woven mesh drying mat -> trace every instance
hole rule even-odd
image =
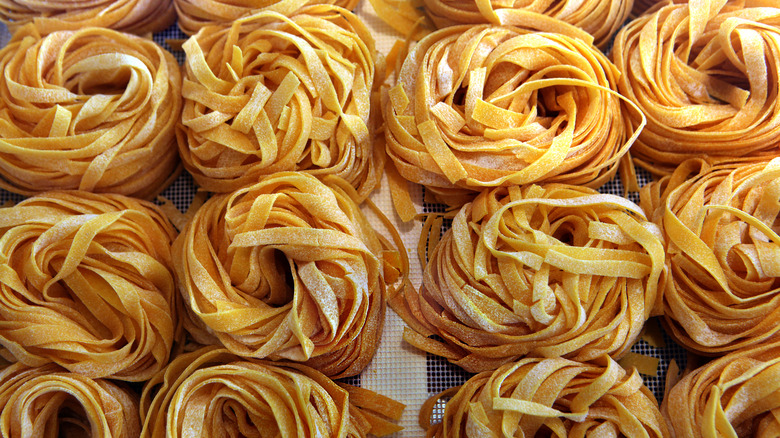
[[[429,397],[445,389],[464,383],[470,375],[442,359],[416,351],[402,340],[404,323],[388,308],[384,332],[379,349],[371,364],[359,377],[350,379],[350,383],[374,390],[402,402],[407,406],[400,425],[406,428],[394,437],[421,437],[425,434],[418,424],[417,416],[422,403]],[[642,339],[633,346],[632,352],[658,359],[657,375],[643,375],[645,383],[654,393],[659,402],[663,396],[665,374],[671,360],[675,359],[682,368],[686,362],[686,352],[663,333],[663,345],[654,348]],[[386,180],[380,189],[372,195],[372,200],[395,223],[405,242],[412,268],[411,277],[414,284],[419,285],[422,277],[417,255],[417,245],[421,230],[421,223],[401,223],[394,213]],[[373,32],[378,50],[386,54],[395,41],[401,37],[378,18],[368,2],[364,0],[358,6],[356,12]],[[161,195],[174,203],[179,210],[186,211],[196,192],[196,187],[191,176],[185,172]],[[184,57],[184,52],[172,50],[169,41],[185,39],[185,35],[175,26],[153,36],[155,40],[173,53],[181,63]],[[409,186],[414,200],[423,211],[444,211],[442,206],[423,203],[422,188]],[[604,185],[600,192],[620,195],[624,192],[619,179]],[[22,197],[0,189],[0,204],[20,201]],[[10,38],[7,28],[0,23],[0,43],[3,47]],[[434,421],[443,414],[443,406],[438,406],[434,411]],[[648,181],[648,175],[640,173],[640,185]],[[651,320],[649,327],[660,329],[660,324]],[[637,198],[629,196],[631,200],[636,202]]]

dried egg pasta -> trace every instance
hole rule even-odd
[[[318,371],[300,364],[251,361],[237,357],[222,349],[207,348],[184,354],[173,360],[166,370],[148,382],[144,389],[141,405],[141,414],[144,419],[142,438],[176,437],[257,436],[353,438],[371,436],[383,436],[400,430],[391,420],[397,420],[404,406],[388,398],[364,389],[340,386]]]
[[[318,5],[304,8],[290,18],[275,12],[262,12],[236,21],[230,26],[204,28],[183,45],[187,57],[183,90],[184,106],[179,140],[180,152],[185,165],[201,187],[212,192],[229,192],[254,182],[260,177],[282,171],[303,171],[319,176],[335,174],[350,182],[364,199],[380,182],[385,154],[373,144],[373,129],[370,118],[376,54],[372,37],[363,23],[351,12],[332,5]]]
[[[709,438],[732,437],[780,437],[780,401],[778,397],[780,390],[780,344],[775,343],[739,350],[711,362],[686,375],[667,390],[661,409],[671,432],[670,437],[694,437]]]
[[[551,30],[551,26],[560,26],[563,33],[570,33],[587,41],[593,41],[599,48],[604,48],[623,24],[631,11],[631,0],[560,2],[545,0],[517,0],[510,2],[500,0],[424,0],[425,11],[438,28],[461,24],[471,24],[490,23],[498,25],[515,25],[523,27]],[[555,24],[553,20],[564,22],[584,31],[580,33],[573,30],[566,30],[561,24]]]
[[[137,396],[132,395],[128,390],[107,380],[93,380],[80,374],[66,372],[54,364],[33,368],[17,363],[0,371],[0,434],[4,437],[81,437],[136,438],[140,433],[140,427]]]
[[[330,186],[305,173],[286,172],[267,177],[255,184],[232,193],[212,197],[196,213],[173,246],[177,277],[186,303],[189,317],[184,324],[197,341],[205,344],[219,342],[232,352],[245,357],[283,359],[305,362],[330,376],[346,376],[358,374],[373,357],[383,329],[386,287],[395,288],[401,269],[397,252],[372,229],[356,203],[357,194],[347,183],[335,177],[328,178]]]
[[[409,289],[391,299],[391,304],[409,325],[404,337],[410,343],[427,352],[441,356],[471,372],[485,371],[527,355],[588,360],[607,354],[617,359],[628,351],[640,333],[646,320],[655,313],[660,299],[657,287],[663,268],[664,254],[657,227],[645,219],[642,209],[624,198],[599,193],[587,188],[557,184],[492,189],[484,192],[455,215],[452,226],[428,252],[429,256],[420,290]]]
[[[192,35],[203,27],[222,24],[230,25],[234,21],[244,16],[253,14],[263,11],[272,11],[287,15],[292,15],[300,8],[313,4],[333,4],[350,10],[354,9],[358,2],[357,0],[211,0],[207,1],[195,0],[173,0],[178,17],[178,25],[185,34]]]
[[[173,0],[2,0],[0,10],[0,20],[7,24],[12,32],[27,23],[34,22],[40,31],[45,34],[60,30],[78,30],[84,27],[100,27],[138,34],[160,31],[169,27],[176,19]]]
[[[0,67],[4,79],[0,84],[0,188],[27,195],[49,190],[76,190],[116,193],[150,199],[172,182],[180,168],[174,131],[181,109],[181,75],[175,57],[150,40],[107,29],[95,28],[56,32],[42,37],[40,28],[30,24],[15,33],[10,43],[0,51]]]
[[[71,371],[95,378],[109,377],[129,381],[144,381],[167,364],[176,335],[177,299],[171,262],[170,247],[176,232],[153,204],[119,195],[104,195],[72,191],[46,193],[25,200],[14,206],[0,211],[0,342],[17,360],[30,366],[41,366],[52,361]]]
[[[688,158],[707,157],[711,160],[726,160],[737,157],[755,157],[767,159],[780,155],[776,138],[780,130],[780,104],[778,100],[780,61],[780,8],[749,7],[772,2],[748,1],[705,0],[681,4],[666,4],[629,23],[617,34],[611,53],[612,60],[620,71],[619,91],[641,108],[641,112],[629,112],[635,127],[646,117],[647,125],[630,151],[637,164],[658,175],[671,173],[676,166]]]
[[[445,28],[428,35],[415,46],[403,62],[396,85],[383,92],[382,106],[388,155],[403,178],[423,185],[447,205],[460,206],[485,188],[542,182],[557,182],[599,187],[611,179],[641,128],[632,129],[615,88],[617,71],[598,49],[578,39],[551,33],[537,33],[514,27],[476,25]]]
[[[519,437],[549,436],[559,438],[610,437],[643,438],[661,438],[670,436],[653,395],[643,384],[642,379],[636,370],[628,372],[608,357],[602,357],[590,363],[581,363],[559,358],[529,358],[504,365],[493,372],[487,371],[472,377],[464,385],[434,397],[427,402],[421,413],[421,418],[429,418],[434,404],[444,396],[453,396],[446,402],[442,422],[432,425],[425,421],[420,422],[429,437],[468,438]]]
[[[768,162],[742,160],[731,163],[713,164],[705,160],[692,159],[685,162],[671,175],[643,187],[640,193],[642,205],[659,225],[665,235],[667,276],[663,285],[664,318],[668,332],[685,348],[702,354],[717,355],[745,348],[778,336],[780,329],[780,192],[780,158]]]

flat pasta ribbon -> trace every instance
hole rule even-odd
[[[604,49],[631,13],[631,0],[560,2],[545,0],[517,0],[509,2],[501,0],[424,0],[425,11],[438,28],[461,24],[471,24],[490,23],[498,25],[513,25],[551,31],[556,27],[563,33],[579,37],[586,41],[593,41],[596,46]],[[568,29],[556,20],[582,30]]]
[[[78,190],[116,193],[150,199],[174,180],[180,168],[174,131],[181,109],[181,75],[175,58],[151,40],[107,29],[95,28],[56,32],[43,36],[35,25],[29,24],[15,33],[10,43],[0,51],[0,66],[4,79],[0,84],[0,188],[27,195],[52,190]]]
[[[474,25],[449,27],[428,35],[415,46],[403,62],[396,85],[383,92],[382,108],[385,121],[386,149],[399,174],[407,180],[424,185],[441,201],[452,206],[463,205],[485,188],[542,182],[557,182],[599,187],[611,179],[641,128],[632,129],[621,105],[621,97],[614,91],[618,72],[598,49],[576,38],[550,33],[540,33],[509,26]]]
[[[40,31],[45,34],[61,30],[78,30],[84,27],[102,27],[140,35],[164,30],[175,22],[176,16],[173,0],[48,0],[44,1],[34,0],[4,0],[0,9],[0,21],[4,22],[12,32],[27,23],[34,22]]]
[[[495,189],[484,192],[460,209],[452,221],[452,226],[428,252],[429,256],[419,291],[409,290],[392,298],[391,305],[409,325],[403,337],[417,348],[443,357],[470,372],[485,371],[527,355],[588,360],[607,354],[617,359],[627,352],[639,335],[646,320],[660,311],[657,286],[663,270],[664,254],[657,227],[645,219],[642,209],[624,198],[601,194],[585,187],[550,184]]]
[[[215,25],[230,25],[234,21],[244,16],[251,15],[263,11],[272,11],[287,15],[293,15],[300,8],[314,4],[332,4],[352,11],[357,5],[358,0],[211,0],[207,1],[191,0],[173,0],[178,18],[177,23],[180,29],[187,35],[192,35],[198,32],[203,27]]]
[[[590,363],[582,363],[560,358],[529,358],[504,365],[492,372],[486,371],[471,378],[463,385],[429,399],[422,408],[420,419],[427,437],[474,438],[547,436],[561,438],[607,437],[646,438],[663,438],[670,436],[652,392],[645,387],[637,370],[626,371],[608,357],[602,357]],[[430,415],[436,402],[448,394],[453,396],[446,402],[442,422],[430,425]]]
[[[318,437],[351,438],[387,435],[401,430],[393,421],[399,418],[404,406],[393,400],[368,390],[337,384],[320,372],[301,364],[252,361],[240,358],[222,349],[204,348],[178,357],[162,372],[149,381],[144,388],[141,404],[141,415],[144,420],[141,438],[171,438],[195,436],[209,437],[222,436],[274,436],[310,438]]]
[[[67,372],[53,364],[33,368],[17,363],[0,371],[0,435],[7,437],[26,437],[31,436],[54,437],[81,436],[115,438],[134,438],[139,436],[141,429],[138,410],[138,399],[129,390],[107,380],[100,379],[94,380],[80,374]]]
[[[318,5],[305,7],[289,18],[275,12],[266,11],[237,20],[231,26],[205,27],[183,45],[187,57],[183,90],[184,104],[181,128],[178,132],[181,157],[200,187],[213,192],[229,192],[254,182],[260,177],[282,171],[303,171],[319,176],[335,174],[350,182],[364,199],[379,183],[383,171],[384,153],[373,145],[373,127],[370,118],[376,54],[372,37],[365,25],[350,11],[331,5]]]
[[[661,406],[661,411],[666,420],[673,437],[694,437],[709,438],[732,437],[771,437],[780,436],[780,402],[777,395],[780,391],[780,344],[774,342],[732,352],[701,367],[686,375],[667,391]]]
[[[657,175],[669,174],[687,158],[707,157],[711,160],[727,160],[739,157],[753,157],[767,159],[780,155],[776,139],[780,130],[780,107],[777,84],[780,79],[780,10],[774,1],[749,1],[704,0],[681,4],[668,3],[630,22],[617,34],[611,53],[612,60],[620,71],[619,91],[639,107],[641,112],[629,112],[634,127],[646,116],[647,125],[632,148],[631,153],[637,164]],[[775,7],[750,7],[774,2]]]
[[[386,288],[394,294],[400,270],[397,253],[369,224],[356,203],[357,194],[348,184],[334,177],[328,178],[330,186],[307,174],[283,171],[236,192],[212,197],[201,207],[173,245],[177,279],[187,307],[186,327],[198,342],[205,344],[220,343],[233,353],[246,357],[293,360],[307,363],[328,375],[342,377],[358,374],[369,362],[375,353],[383,329]]]
[[[641,203],[663,230],[666,243],[666,266],[669,273],[663,285],[664,320],[668,332],[685,348],[704,355],[718,355],[745,348],[777,337],[780,330],[780,233],[780,158],[768,162],[741,160],[731,163],[713,164],[706,160],[692,159],[682,163],[674,173],[641,189]]]
[[[69,192],[50,192],[26,199],[15,206],[0,210],[0,342],[18,361],[30,366],[42,366],[52,361],[69,370],[94,378],[108,377],[129,381],[144,381],[166,365],[177,337],[177,296],[172,268],[170,247],[176,232],[154,204],[119,195],[104,195],[73,191]]]

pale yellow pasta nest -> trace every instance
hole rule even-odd
[[[433,425],[421,420],[428,437],[523,437],[550,436],[560,438],[609,437],[644,438],[666,438],[669,434],[656,400],[635,369],[628,372],[607,356],[590,363],[581,363],[559,358],[530,358],[504,365],[493,372],[483,372],[469,379],[463,386],[444,392],[426,402],[420,418],[429,418],[435,403],[445,396],[453,396],[446,402],[442,422]]]
[[[138,34],[161,31],[175,22],[176,15],[172,0],[3,0],[0,4],[0,20],[7,24],[12,31],[25,24],[34,22],[44,34],[60,30],[76,30],[86,27],[101,27]]]
[[[328,178],[330,186],[305,173],[287,172],[267,177],[255,184],[232,193],[212,197],[200,208],[173,245],[177,279],[187,307],[186,327],[199,343],[220,343],[233,353],[246,357],[293,360],[307,363],[328,375],[342,377],[359,373],[374,356],[383,328],[386,288],[398,278],[391,268],[398,255],[375,232],[357,206],[354,189],[335,177]]]
[[[689,373],[669,388],[675,376],[667,381],[667,392],[661,406],[661,411],[667,422],[672,438],[693,437],[709,438],[732,437],[780,437],[780,421],[777,415],[780,405],[777,395],[780,391],[780,344],[774,343],[736,351],[715,360]]]
[[[663,231],[666,243],[666,262],[668,275],[663,285],[664,319],[669,333],[686,348],[703,354],[716,355],[745,348],[778,336],[780,329],[780,163],[779,158],[769,162],[752,162],[745,160],[714,165],[704,160],[693,159],[685,162],[671,175],[641,188],[642,206],[651,213]]]
[[[471,372],[485,371],[527,355],[588,360],[607,354],[618,359],[631,348],[648,317],[657,312],[657,286],[663,266],[663,249],[656,226],[645,219],[640,208],[626,199],[577,186],[552,184],[494,189],[483,193],[460,209],[448,230],[430,251],[421,288],[393,297],[391,304],[410,326],[403,335],[408,342],[428,352],[439,355]]]
[[[374,147],[370,116],[376,54],[372,37],[363,23],[350,11],[331,5],[308,6],[289,18],[275,12],[263,12],[235,21],[232,26],[205,27],[183,45],[187,56],[183,89],[184,105],[179,139],[180,153],[187,168],[201,187],[212,192],[228,192],[257,181],[260,177],[282,171],[303,171],[319,176],[335,174],[350,182],[364,198],[377,186],[382,174],[384,151]]]
[[[0,85],[0,187],[26,195],[49,190],[76,189],[97,192],[109,192],[148,198],[163,190],[173,179],[179,166],[174,130],[181,108],[181,77],[178,64],[172,55],[150,40],[108,29],[94,28],[56,32],[42,37],[39,29],[30,23],[15,33],[10,43],[0,51],[0,69],[4,78]]]
[[[537,21],[543,28],[551,18],[570,24],[587,32],[587,39],[592,39],[597,46],[604,48],[626,20],[632,9],[632,0],[585,1],[569,2],[542,0],[516,0],[507,2],[503,0],[424,0],[425,11],[438,28],[461,24],[493,23],[499,25],[532,25]]]
[[[712,160],[726,160],[736,157],[771,157],[780,155],[776,138],[780,132],[780,103],[778,99],[778,83],[780,75],[780,8],[752,8],[747,6],[763,2],[708,0],[681,4],[666,4],[631,22],[617,34],[611,53],[612,60],[620,71],[619,91],[638,105],[648,124],[630,151],[639,165],[658,175],[671,173],[677,165],[689,158],[708,157]],[[637,112],[629,112],[635,126],[645,119]]]
[[[617,70],[598,49],[578,39],[559,34],[533,32],[514,27],[476,25],[445,28],[428,35],[415,46],[403,62],[396,85],[383,94],[382,108],[386,125],[385,130],[388,155],[403,178],[423,185],[449,205],[461,205],[484,188],[541,182],[557,182],[599,187],[614,176],[621,158],[626,154],[638,131],[631,129],[615,89]]]
[[[333,4],[351,10],[356,7],[358,0],[211,0],[207,1],[195,0],[173,0],[178,18],[177,24],[185,34],[192,35],[203,27],[223,24],[230,25],[234,21],[244,16],[253,14],[263,11],[271,11],[278,12],[284,15],[292,15],[300,8],[313,4]]]
[[[141,430],[139,419],[137,396],[132,395],[129,391],[107,380],[93,380],[80,374],[67,372],[54,364],[33,368],[16,363],[0,371],[0,435],[5,437],[54,436],[130,438],[138,437]]]
[[[141,438],[158,437],[279,436],[293,438],[323,437],[352,438],[371,436],[383,436],[401,430],[391,420],[397,420],[404,408],[402,404],[368,390],[337,384],[322,373],[301,364],[249,361],[229,353],[223,349],[206,348],[178,356],[169,366],[146,384],[141,401],[141,413],[144,423]]]
[[[177,297],[171,263],[170,246],[176,232],[153,204],[118,195],[104,195],[73,191],[45,193],[0,210],[0,342],[18,361],[33,367],[54,362],[69,370],[94,378],[108,377],[130,381],[145,381],[168,363],[177,325]]]

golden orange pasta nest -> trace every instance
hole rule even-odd
[[[381,436],[401,430],[390,420],[397,420],[404,408],[402,404],[368,390],[337,384],[321,373],[302,364],[249,361],[235,356],[222,349],[206,348],[182,355],[173,360],[166,370],[160,373],[146,384],[141,401],[141,414],[144,419],[142,437],[231,436],[333,437],[338,438],[374,436]]]
[[[713,160],[726,160],[736,157],[771,157],[780,155],[776,139],[780,130],[780,103],[777,98],[780,64],[780,8],[750,7],[763,1],[705,1],[665,5],[629,23],[617,34],[611,54],[613,61],[620,71],[619,92],[639,105],[648,124],[631,150],[638,164],[658,175],[668,174],[685,159],[706,156]],[[639,113],[631,110],[630,115],[635,127],[641,122]]]
[[[777,415],[780,405],[777,395],[780,391],[780,344],[775,342],[733,352],[696,369],[675,383],[673,375],[667,385],[667,392],[661,406],[661,411],[667,422],[672,437],[698,437],[707,438],[730,437],[780,437],[780,421]]]
[[[175,22],[176,15],[172,0],[3,0],[0,9],[0,21],[6,23],[12,31],[25,24],[34,22],[43,34],[61,30],[76,30],[86,27],[101,27],[138,34],[161,31]]]
[[[237,20],[232,26],[205,27],[183,45],[187,57],[183,90],[184,103],[182,129],[178,131],[181,157],[201,188],[214,192],[228,192],[252,183],[260,177],[281,171],[304,171],[319,176],[335,174],[350,182],[364,198],[377,186],[381,177],[384,159],[383,151],[374,147],[370,117],[376,53],[373,40],[367,28],[353,13],[330,4],[306,7],[290,18],[275,12],[263,12]]]
[[[232,193],[212,197],[200,208],[173,245],[176,274],[189,312],[184,324],[197,341],[203,344],[220,343],[233,353],[246,357],[293,360],[307,363],[328,375],[342,377],[357,374],[369,363],[377,347],[384,323],[386,288],[390,285],[393,294],[400,270],[398,252],[375,232],[356,204],[356,193],[347,183],[336,177],[327,178],[329,186],[306,173],[282,172],[265,178],[255,184]]]
[[[485,192],[459,210],[452,222],[452,226],[430,250],[420,290],[411,289],[392,298],[391,304],[410,326],[404,334],[406,340],[421,349],[441,356],[471,372],[485,371],[527,355],[588,360],[607,354],[618,358],[629,350],[650,315],[657,313],[657,286],[663,266],[663,248],[657,227],[646,219],[640,208],[626,199],[577,186],[550,184],[495,189]]]
[[[181,108],[181,77],[178,64],[172,55],[150,40],[107,29],[87,28],[76,31],[63,31],[41,36],[40,30],[31,23],[15,33],[10,43],[0,51],[0,66],[4,79],[0,84],[0,188],[27,195],[49,190],[76,189],[97,192],[110,192],[146,198],[162,191],[173,179],[179,166],[174,130]]]
[[[396,85],[383,94],[383,110],[388,154],[400,175],[407,180],[424,185],[449,205],[462,205],[484,188],[541,182],[557,182],[599,187],[614,176],[620,160],[626,153],[641,128],[632,129],[621,107],[621,98],[614,90],[618,72],[598,49],[578,39],[559,34],[533,32],[514,27],[476,25],[448,27],[430,34],[417,44],[403,62]]]
[[[447,391],[432,398],[424,405],[420,418],[428,437],[473,437],[522,436],[526,437],[549,436],[560,438],[611,437],[664,438],[669,434],[653,394],[643,384],[642,379],[636,370],[626,371],[608,357],[602,357],[590,363],[580,363],[561,358],[529,358],[503,365],[493,372],[483,372],[469,379],[463,386]],[[446,402],[442,422],[431,425],[428,419],[435,403],[445,396],[453,396]]]
[[[138,399],[130,391],[107,380],[94,380],[79,374],[66,372],[54,364],[33,368],[17,363],[0,371],[0,435],[5,437],[46,436],[58,437],[79,436],[125,438],[138,437],[141,430],[138,409]]]
[[[663,287],[664,319],[669,333],[685,348],[707,355],[721,354],[745,348],[778,336],[780,328],[780,228],[780,161],[779,157],[768,163],[743,161],[713,165],[705,160],[695,159],[686,161],[670,176],[641,188],[642,206],[649,212],[654,211],[654,219],[662,228],[666,243],[666,263],[669,274]]]
[[[170,247],[176,232],[153,204],[120,195],[104,195],[73,191],[69,192],[50,192],[26,199],[15,206],[0,209],[0,342],[18,361],[30,366],[41,366],[52,361],[69,370],[94,378],[108,377],[130,381],[145,381],[167,364],[176,335],[177,296],[171,262]]]
[[[469,24],[490,23],[498,25],[531,25],[536,21],[544,25],[552,18],[570,24],[587,32],[587,39],[592,39],[597,46],[604,48],[626,20],[632,9],[632,0],[561,2],[545,0],[516,0],[511,2],[495,0],[424,0],[425,11],[438,28],[461,24]]]
[[[211,0],[207,1],[193,0],[173,0],[178,17],[178,25],[185,34],[192,35],[203,27],[224,24],[230,25],[234,21],[244,16],[253,14],[263,11],[272,11],[287,15],[292,15],[300,8],[313,4],[333,4],[351,10],[357,6],[358,0]]]

